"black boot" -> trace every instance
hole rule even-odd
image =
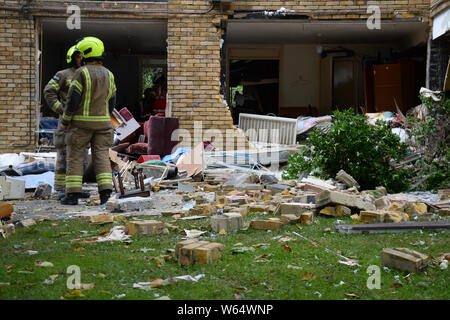
[[[78,205],[78,200],[80,196],[80,194],[78,193],[68,193],[63,199],[62,197],[61,204],[64,205]]]
[[[56,196],[56,200],[60,200],[66,196],[65,190],[60,190]]]
[[[108,200],[109,199],[111,194],[111,190],[103,190],[99,192],[100,196],[100,205],[104,205]]]
[[[83,191],[82,193],[81,191],[80,198],[90,198],[90,193],[87,191]]]

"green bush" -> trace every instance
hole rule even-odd
[[[426,108],[427,114],[426,118],[421,120],[413,116],[407,118],[410,129],[409,129],[411,147],[417,152],[421,152],[421,158],[414,163],[414,176],[411,180],[413,190],[433,190],[450,188],[450,138],[449,134],[450,130],[449,122],[450,116],[450,98],[443,94],[439,94],[441,101],[435,101],[430,97],[419,96]]]
[[[377,122],[377,128],[366,123],[366,118],[362,115],[355,115],[350,109],[342,112],[336,110],[333,116],[332,123],[329,133],[325,135],[315,128],[306,140],[306,146],[301,149],[300,153],[289,157],[289,165],[282,174],[283,179],[297,179],[302,172],[306,172],[324,179],[334,178],[336,173],[342,169],[355,178],[363,189],[373,189],[378,186],[385,186],[389,192],[399,192],[407,189],[410,172],[405,169],[396,169],[389,164],[392,159],[398,161],[407,155],[408,149],[406,143],[401,143],[399,137],[391,132],[382,121]]]

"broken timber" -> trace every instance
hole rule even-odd
[[[341,233],[377,233],[400,232],[404,232],[412,230],[429,229],[437,230],[435,229],[445,230],[450,231],[450,221],[442,221],[420,222],[406,221],[408,222],[388,223],[383,223],[361,224],[335,224],[335,228]]]

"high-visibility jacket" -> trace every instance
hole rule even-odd
[[[93,60],[77,70],[73,77],[68,95],[70,99],[74,90],[78,92],[81,96],[81,101],[76,110],[69,110],[69,106],[64,113],[62,119],[65,124],[70,123],[74,126],[84,128],[99,130],[108,128],[112,128],[109,109],[109,100],[116,97],[116,87],[113,74],[99,62]]]
[[[76,68],[72,67],[65,69],[57,72],[44,88],[44,98],[47,103],[52,110],[58,114],[62,115],[67,102],[68,96],[68,92],[70,87],[71,81],[76,71]]]

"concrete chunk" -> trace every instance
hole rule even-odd
[[[343,183],[349,187],[356,186],[360,187],[359,186],[358,182],[350,175],[343,170],[340,170],[336,175],[336,180],[337,180]]]
[[[126,226],[127,226],[129,235],[145,235],[150,236],[160,234],[162,234],[164,229],[164,225],[161,221],[151,220],[144,220],[140,221],[133,221],[127,222]]]
[[[429,260],[428,256],[419,252],[405,248],[384,248],[381,254],[381,261],[382,265],[392,268],[408,272],[413,273],[420,271],[424,269],[428,266]]]
[[[280,203],[277,207],[275,211],[276,216],[277,215],[286,214],[294,214],[300,217],[303,212],[314,211],[317,207],[313,204],[299,203],[290,202],[292,203]]]
[[[153,199],[150,197],[131,197],[122,199],[112,198],[107,201],[106,206],[106,210],[113,212],[119,212],[138,211],[142,210],[151,209],[153,205]]]
[[[33,193],[33,198],[40,198],[45,199],[50,197],[52,192],[52,186],[46,183],[40,183],[35,190],[34,195]]]
[[[316,196],[316,206],[324,206],[330,203],[337,205],[343,205],[348,207],[355,208],[368,211],[376,209],[376,206],[372,203],[364,201],[358,196],[341,192],[333,191],[324,191]]]

